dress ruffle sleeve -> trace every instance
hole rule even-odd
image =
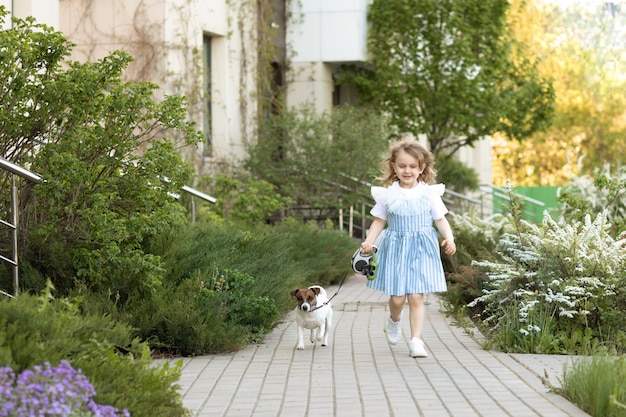
[[[389,203],[390,199],[390,192],[391,190],[389,188],[374,186],[372,187],[371,188],[371,194],[374,199],[376,203],[380,203],[386,205]]]
[[[427,190],[427,196],[430,202],[432,219],[437,220],[449,213],[445,205],[442,200],[442,197],[445,191],[445,184],[434,184],[429,186]]]
[[[375,186],[371,188],[371,194],[374,199],[376,203],[370,212],[373,216],[385,220],[387,219],[388,210],[387,208],[390,202],[391,196],[391,190],[388,188]]]
[[[437,196],[442,197],[445,191],[445,185],[440,183],[441,184],[437,184],[429,185],[428,190],[429,195]]]

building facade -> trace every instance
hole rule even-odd
[[[98,60],[116,50],[128,51],[135,59],[126,72],[127,79],[152,81],[161,87],[158,94],[179,94],[187,97],[189,104],[189,117],[202,127],[206,138],[197,148],[184,150],[184,157],[194,165],[199,173],[208,173],[220,165],[233,163],[245,156],[247,144],[255,140],[256,120],[265,110],[260,104],[259,95],[263,88],[258,70],[261,60],[269,60],[275,71],[273,83],[283,90],[287,106],[312,105],[319,112],[330,111],[336,105],[355,102],[356,92],[348,86],[337,86],[334,73],[341,64],[365,62],[367,55],[367,10],[370,0],[94,0],[0,0],[17,17],[33,16],[40,22],[57,28],[76,46],[71,58],[79,61]],[[481,184],[491,184],[491,141],[487,137],[474,147],[461,149],[457,157],[478,172]],[[269,41],[275,47],[263,52],[263,45]]]
[[[31,16],[35,18],[37,22],[58,28],[59,16],[59,9],[58,0],[0,0],[0,6],[4,6],[9,11],[11,15],[22,19]],[[5,22],[6,27],[2,29],[10,28],[10,22]]]

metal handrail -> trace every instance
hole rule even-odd
[[[12,259],[0,255],[0,260],[4,261],[10,264],[12,268],[12,275],[14,288],[14,292],[13,296],[17,296],[19,292],[18,257],[18,202],[17,187],[15,177],[18,176],[36,184],[44,182],[43,177],[20,166],[11,162],[0,156],[0,168],[1,168],[13,174],[11,179],[12,183],[11,192],[11,222],[0,221],[2,225],[12,229]],[[0,291],[1,294],[11,297],[11,295],[3,291]]]
[[[194,196],[201,198],[212,203],[216,203],[217,199],[214,197],[206,194],[200,191],[188,186],[184,186],[183,185],[182,190],[187,192],[193,195]]]
[[[446,189],[444,193],[444,194],[448,194],[455,197],[465,201],[480,205],[482,202],[481,200],[467,196],[467,195],[463,194],[450,190]]]
[[[43,178],[38,174],[32,172],[18,165],[13,163],[6,159],[0,156],[0,168],[1,168],[34,183],[40,183],[44,182]]]
[[[510,200],[510,198],[508,194],[509,192],[507,189],[500,187],[495,186],[491,184],[485,184],[480,187],[484,189],[487,188],[491,191],[495,191],[494,195],[505,199]],[[513,191],[511,191],[514,195],[522,200],[541,207],[545,207],[545,203],[543,202]]]
[[[26,169],[0,156],[0,169],[3,169],[12,174],[11,209],[11,222],[0,220],[0,225],[12,229],[12,258],[10,258],[0,255],[1,260],[11,265],[14,290],[13,296],[1,290],[0,294],[11,297],[19,295],[18,246],[18,203],[17,188],[15,180],[15,175],[33,183],[38,184],[45,182],[42,176]],[[188,186],[183,186],[182,190],[212,203],[216,203],[217,199]],[[195,221],[195,210],[192,198],[192,216]]]
[[[198,197],[202,199],[211,203],[216,203],[217,199],[214,197],[204,193],[186,185],[182,187],[182,190],[192,195],[191,202],[191,223],[195,223],[196,212],[195,207],[195,201],[193,197]],[[177,199],[180,199],[180,195],[171,193],[172,196]]]

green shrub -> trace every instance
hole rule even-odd
[[[344,233],[332,230],[321,229],[314,225],[306,225],[289,221],[284,224],[271,226],[259,225],[246,230],[238,226],[219,222],[210,222],[183,229],[170,236],[164,236],[155,250],[169,266],[166,280],[174,282],[200,274],[210,276],[215,269],[237,271],[254,277],[249,289],[259,296],[268,296],[275,299],[280,310],[285,311],[282,294],[286,292],[290,307],[291,303],[288,290],[307,283],[325,285],[340,280],[349,269],[350,258],[357,245],[351,238]]]
[[[19,19],[0,6],[0,26],[10,25],[12,29],[0,31],[3,54],[13,57],[0,67],[0,79],[7,80],[0,109],[0,155],[41,175],[46,181],[36,185],[24,183],[20,188],[19,224],[21,233],[20,258],[52,281],[60,294],[65,295],[79,282],[95,291],[112,291],[124,297],[135,291],[149,292],[160,284],[163,271],[158,259],[143,250],[143,242],[175,224],[185,221],[184,208],[171,196],[192,178],[193,169],[182,160],[177,148],[196,144],[203,136],[194,123],[188,120],[186,98],[169,94],[155,102],[156,83],[125,81],[124,72],[134,58],[119,50],[92,62],[68,61],[75,45],[52,27],[37,23],[33,18]],[[3,185],[0,207],[8,200],[6,171],[0,171],[0,181]],[[7,241],[5,235],[0,235],[3,248]],[[23,283],[42,284],[35,279]]]
[[[174,417],[186,415],[176,384],[180,375],[180,367],[153,366],[148,346],[131,337],[131,331],[126,325],[114,322],[109,316],[80,314],[78,302],[67,299],[53,299],[50,290],[37,297],[25,294],[16,298],[0,302],[0,363],[9,366],[17,373],[37,365],[48,362],[54,366],[64,359],[77,369],[81,369],[93,385],[97,394],[95,398],[97,403],[112,405],[120,409],[128,409],[133,417],[150,416]]]
[[[469,167],[457,159],[442,154],[438,156],[436,165],[437,167],[437,180],[447,185],[445,186],[459,193],[466,193],[469,191],[476,191],[479,187],[479,180],[478,175],[475,169]]]
[[[203,291],[203,295],[207,298],[207,302],[211,304],[216,303],[221,304],[231,322],[243,326],[251,326],[263,330],[273,327],[274,321],[278,315],[278,310],[273,299],[266,296],[255,296],[255,279],[250,275],[234,270],[216,271]]]
[[[259,222],[263,222],[275,212],[289,204],[289,199],[280,196],[276,191],[275,186],[266,181],[247,178],[240,179],[231,174],[219,174],[214,178],[206,177],[201,180],[202,188],[212,195],[218,195],[219,199],[214,204],[202,206],[208,211],[225,220],[254,224]]]
[[[507,352],[524,353],[549,354],[566,353],[561,333],[556,328],[556,321],[558,317],[553,306],[543,304],[535,306],[531,315],[525,312],[526,307],[515,300],[502,305],[502,314],[494,327],[489,328],[494,323],[490,320],[483,322],[483,328],[488,328],[487,332],[490,337],[490,345]],[[579,350],[582,346],[570,346]]]
[[[245,230],[238,226],[222,221],[210,221],[188,226],[152,241],[151,251],[158,254],[168,267],[163,284],[148,296],[143,295],[116,302],[115,296],[105,293],[85,293],[85,307],[93,313],[106,313],[125,322],[135,330],[135,335],[149,342],[153,349],[163,353],[181,355],[195,355],[236,350],[249,343],[262,339],[263,335],[274,327],[281,315],[294,307],[290,291],[295,288],[316,284],[325,285],[339,281],[350,269],[350,258],[357,245],[351,238],[344,233],[289,221],[282,225],[261,225]]]
[[[166,285],[160,289],[149,299],[132,300],[123,311],[133,315],[129,322],[136,328],[136,335],[142,339],[149,340],[155,350],[164,353],[186,356],[237,350],[244,346],[274,326],[279,313],[274,301],[268,297],[255,296],[250,290],[252,283],[252,277],[233,271],[227,271],[223,274],[216,270],[210,275],[200,275],[184,279],[177,285]],[[237,279],[243,277],[249,281],[237,289]]]
[[[248,146],[245,167],[254,177],[273,184],[279,194],[290,199],[298,206],[334,208],[340,207],[339,201],[346,205],[360,204],[365,196],[369,196],[368,182],[379,173],[379,163],[388,146],[386,119],[377,112],[355,106],[337,106],[330,112],[319,114],[310,104],[264,117],[260,122],[258,139]]]

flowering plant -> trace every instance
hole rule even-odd
[[[612,171],[610,165],[606,164],[602,169],[595,169],[593,176],[585,175],[575,178],[565,187],[560,191],[559,200],[562,205],[563,216],[581,221],[586,214],[605,212],[609,222],[613,223],[614,229],[618,233],[626,231],[626,165],[619,166]]]
[[[626,276],[626,238],[613,238],[609,232],[611,226],[605,213],[600,213],[593,222],[588,214],[583,223],[577,222],[554,221],[546,212],[541,226],[523,222],[519,234],[504,234],[500,240],[498,250],[500,257],[499,261],[475,261],[474,264],[485,271],[489,279],[482,295],[469,303],[469,308],[483,304],[483,322],[491,324],[510,336],[517,330],[518,338],[513,343],[522,350],[547,353],[554,351],[566,351],[577,347],[564,345],[580,342],[581,337],[606,344],[608,338],[615,343],[626,331],[623,321],[622,307],[626,301],[626,294],[622,290]],[[539,341],[538,335],[543,335],[543,347],[532,346]],[[583,336],[574,337],[579,332],[585,332]],[[530,338],[524,342],[523,337]]]
[[[44,365],[34,366],[32,370],[28,369],[16,376],[13,370],[9,367],[0,367],[0,417],[79,417],[130,417],[130,413],[126,410],[120,411],[114,407],[105,405],[97,405],[93,399],[96,393],[94,388],[82,372],[73,368],[67,361],[62,361],[53,369],[47,361]]]

